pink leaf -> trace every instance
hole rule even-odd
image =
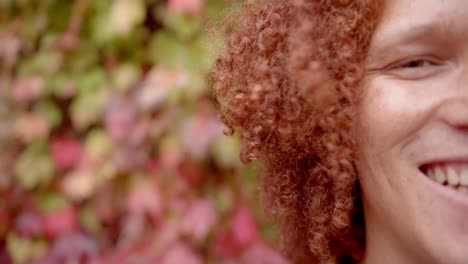
[[[23,141],[29,142],[35,139],[47,137],[50,131],[50,126],[47,121],[43,116],[35,114],[29,113],[25,113],[17,116],[15,127],[16,131]]]
[[[249,209],[245,207],[237,207],[231,215],[231,220],[230,225],[228,230],[222,231],[217,234],[215,241],[214,249],[216,255],[224,257],[231,257],[236,255],[249,246],[257,240],[259,236],[256,223],[254,218],[251,213]]]
[[[245,252],[241,255],[241,264],[249,264],[253,263],[258,264],[285,264],[289,263],[280,253],[272,248],[261,242],[258,242],[247,248]]]
[[[15,219],[15,227],[16,229],[21,235],[30,237],[31,236],[35,236],[40,235],[44,232],[43,227],[41,221],[41,216],[36,212],[32,210],[27,210],[23,212]]]
[[[79,140],[71,136],[67,136],[63,135],[52,139],[50,146],[50,151],[53,161],[55,165],[58,169],[63,170],[68,169],[74,167],[81,158],[82,148]]]
[[[233,238],[240,247],[244,247],[248,246],[255,241],[258,237],[258,231],[256,222],[251,212],[248,208],[244,207],[238,207],[234,212],[231,217],[231,230],[233,234]]]
[[[14,65],[18,60],[20,51],[22,50],[23,42],[22,38],[21,38],[15,34],[11,34],[0,34],[0,60],[4,60],[3,61],[7,67],[10,66]],[[2,33],[6,33],[4,29]]]
[[[161,168],[167,171],[172,171],[177,170],[184,158],[183,154],[180,147],[180,142],[173,137],[169,136],[161,140],[160,141],[159,146],[159,150],[161,162]]]
[[[73,200],[78,201],[88,198],[92,195],[95,190],[97,181],[95,173],[91,170],[84,168],[80,168],[75,170],[74,170],[67,174],[64,178],[62,186],[64,193]]]
[[[200,15],[203,9],[204,5],[204,1],[202,0],[169,0],[168,5],[169,5],[169,9],[174,11],[176,12],[180,12],[185,13],[196,16],[196,15]]]
[[[183,85],[187,84],[188,80],[188,76],[185,72],[169,70],[161,67],[157,67],[152,69],[148,72],[147,76],[142,85],[139,89],[136,95],[136,99],[138,103],[139,108],[146,111],[151,110],[157,110],[166,102],[169,97],[170,93],[179,90]]]
[[[161,192],[157,186],[150,182],[142,182],[136,184],[130,191],[127,197],[127,208],[130,214],[139,215],[147,215],[157,218],[162,214],[162,206],[163,204]]]
[[[73,207],[69,206],[47,213],[43,215],[42,220],[45,230],[46,234],[50,237],[54,238],[64,234],[69,233],[77,229],[77,222],[76,215],[75,211]]]
[[[119,142],[126,140],[131,134],[136,124],[136,114],[135,109],[132,103],[128,101],[123,98],[117,97],[113,97],[107,107],[105,117],[105,124],[106,128],[113,139]]]
[[[75,48],[79,41],[77,34],[76,34],[72,31],[67,31],[60,36],[57,43],[58,48],[62,50],[63,51],[69,51]]]
[[[210,146],[214,141],[217,138],[223,135],[223,127],[218,121],[215,116],[205,113],[201,113],[196,115],[192,116],[183,123],[181,129],[180,128],[181,133],[180,138],[183,145],[186,150],[194,157],[198,159],[204,158],[208,151]]]
[[[206,237],[209,232],[218,221],[218,215],[216,210],[211,200],[205,199],[200,199],[193,201],[190,207],[184,216],[182,223],[182,227],[183,232],[194,238],[195,240],[200,241],[206,238]]]
[[[83,263],[79,260],[85,260],[89,259],[98,255],[98,250],[99,250],[97,242],[92,238],[83,234],[73,232],[73,233],[64,234],[55,240],[51,246],[48,256],[48,260],[44,263]],[[86,263],[89,261],[83,261]]]
[[[147,158],[147,153],[141,148],[132,147],[128,147],[124,146],[116,150],[112,154],[112,163],[116,170],[121,171],[129,172],[137,169],[144,165]]]
[[[12,90],[12,96],[15,101],[19,103],[29,103],[37,99],[41,94],[44,88],[44,82],[40,77],[36,76],[32,76],[30,77],[22,78],[17,80],[13,83]]]
[[[180,224],[180,222],[176,219],[166,219],[166,220],[163,224],[159,230],[155,243],[155,247],[154,247],[157,252],[166,252],[167,249],[169,245],[175,244],[181,235]]]
[[[172,246],[162,258],[160,262],[162,264],[202,264],[203,262],[201,258],[188,246],[182,243],[177,243],[173,246]]]
[[[119,247],[130,247],[138,243],[141,238],[145,236],[147,233],[145,229],[145,220],[144,215],[134,214],[130,214],[130,215],[121,220],[121,225],[119,239]]]

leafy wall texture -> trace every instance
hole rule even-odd
[[[263,216],[256,189],[257,168],[240,165],[238,138],[223,136],[223,127],[218,121],[210,87],[209,74],[223,37],[205,33],[207,24],[220,18],[226,8],[236,8],[237,2],[218,0],[0,0],[0,263],[132,263],[190,264],[209,263],[253,263],[278,264],[287,262],[275,248],[276,229]]]

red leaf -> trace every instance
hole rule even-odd
[[[206,171],[205,173],[198,165],[193,162],[188,161],[184,161],[179,165],[178,170],[179,174],[183,177],[184,180],[188,183],[194,188],[198,188],[202,186],[206,178],[205,175]]]
[[[227,231],[221,231],[217,233],[214,246],[214,254],[221,257],[231,257],[236,255],[239,253],[240,249],[233,239],[232,233]]]
[[[146,161],[143,167],[144,171],[145,172],[151,175],[155,175],[159,173],[160,167],[160,162],[158,158],[151,158]]]
[[[70,206],[53,211],[47,213],[42,216],[42,221],[47,236],[54,238],[64,234],[69,233],[75,230],[78,226],[77,222],[76,215],[74,208]]]

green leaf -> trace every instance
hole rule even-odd
[[[74,49],[67,57],[67,70],[75,74],[74,78],[86,75],[90,71],[97,66],[101,69],[100,60],[100,56],[98,48],[95,43],[89,41],[83,38],[77,45]]]
[[[65,208],[69,206],[69,202],[66,198],[65,196],[60,193],[45,193],[36,197],[37,206],[38,205],[42,212],[51,212]]]
[[[50,100],[41,100],[35,107],[35,112],[39,113],[40,114],[46,118],[51,127],[56,127],[60,125],[62,120],[62,114],[59,108],[55,103]]]
[[[108,134],[104,130],[100,129],[96,129],[89,132],[85,140],[85,152],[89,159],[94,160],[101,160],[106,158],[111,152],[113,148],[113,143]]]
[[[108,96],[106,90],[101,90],[94,93],[83,93],[79,95],[74,99],[72,104],[70,108],[70,112],[71,118],[73,122],[73,126],[79,131],[83,131],[88,128],[92,125],[98,122],[102,119],[105,103]]]
[[[212,149],[213,157],[218,166],[226,169],[238,167],[241,164],[239,156],[240,150],[240,140],[238,136],[232,136],[228,137],[226,136],[222,136],[215,140],[214,144],[212,145]]]
[[[95,68],[90,69],[85,73],[80,76],[79,77],[78,87],[79,91],[81,94],[90,93],[94,93],[100,90],[107,89],[108,84],[108,80],[106,74],[103,69],[97,66],[93,67]]]
[[[119,91],[123,92],[129,90],[132,84],[133,84],[140,78],[141,74],[139,67],[133,64],[127,63],[120,65],[112,72],[112,79],[114,88]]]
[[[75,95],[77,87],[76,82],[72,76],[66,72],[61,72],[57,74],[46,80],[47,82],[45,87],[49,90],[49,94],[60,98],[64,98],[67,99],[72,97]]]
[[[8,252],[11,256],[15,264],[20,264],[27,263],[29,260],[38,258],[42,256],[46,253],[48,245],[44,240],[34,240],[23,238],[12,232],[8,234],[6,243],[6,247]]]
[[[96,212],[89,207],[83,207],[79,212],[79,213],[78,217],[81,224],[89,231],[98,236],[101,232],[102,228],[100,220],[96,214]]]
[[[150,42],[149,49],[149,53],[150,61],[155,64],[160,64],[169,68],[179,68],[186,64],[188,53],[189,52],[185,46],[174,35],[167,31],[162,30],[156,33],[153,37]]]
[[[146,13],[144,2],[141,0],[115,0],[110,10],[110,27],[114,29],[116,35],[121,36],[128,36],[134,29],[138,25],[144,21]]]
[[[234,194],[231,189],[228,188],[224,186],[223,187],[214,189],[208,190],[208,193],[210,193],[210,196],[214,198],[214,199],[215,206],[218,212],[224,213],[228,212],[232,207],[235,201],[235,197]]]
[[[74,126],[78,131],[82,131],[101,120],[106,103],[110,93],[108,89],[108,81],[103,71],[99,68],[95,68],[81,78],[78,84],[78,95],[74,98],[70,108],[70,114]]]
[[[163,16],[163,22],[167,27],[169,29],[173,31],[180,39],[187,40],[194,37],[198,33],[202,30],[202,18],[200,17],[189,16],[189,15],[182,13],[178,13],[168,12],[166,9]]]
[[[98,12],[92,17],[90,25],[91,35],[91,39],[99,46],[103,46],[111,44],[116,40],[127,37],[143,22],[146,16],[146,8],[144,2],[141,0],[114,0],[109,8],[105,5],[100,6],[97,10]]]
[[[59,70],[62,65],[63,58],[61,53],[54,51],[50,51],[46,50],[37,53],[33,56],[29,58],[23,59],[20,65],[18,70],[20,76],[31,75],[38,75],[49,76],[54,74]]]
[[[196,72],[192,72],[189,76],[190,81],[189,82],[183,91],[187,101],[195,101],[206,92],[208,87],[206,81],[206,76],[200,74],[200,73]]]
[[[42,3],[47,2],[51,3],[47,11],[48,22],[48,30],[56,32],[62,32],[66,31],[68,27],[68,23],[64,23],[64,21],[69,21],[73,6],[74,1],[62,1],[58,0],[48,1],[42,0],[40,1],[36,1]]]
[[[29,144],[25,151],[21,154],[15,165],[15,170],[14,170],[16,178],[22,187],[29,190],[34,188],[42,184],[46,184],[53,178],[54,174],[54,167],[51,159],[49,155],[47,150],[47,146],[45,141],[40,140]]]
[[[100,46],[101,46],[111,41],[112,41],[115,36],[115,32],[113,28],[109,26],[109,13],[103,13],[93,17],[91,20],[91,38],[93,42]]]
[[[211,0],[207,0],[207,5],[206,3],[207,11],[207,16],[209,20],[219,20],[223,18],[226,14],[225,12],[231,8],[235,8],[240,6],[240,4],[244,1],[227,1]]]

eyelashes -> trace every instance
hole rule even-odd
[[[398,78],[402,79],[411,80],[416,80],[430,77],[439,72],[444,64],[441,61],[434,58],[418,57],[405,60],[392,64],[383,71],[393,75]]]
[[[426,67],[435,65],[433,62],[426,59],[414,59],[397,66],[399,67],[397,68],[403,68],[410,69]]]
[[[388,76],[393,79],[405,81],[416,81],[423,80],[434,77],[450,69],[454,64],[454,57],[446,54],[440,54],[440,52],[422,52],[416,55],[414,51],[405,55],[406,52],[399,52],[397,53],[390,53],[380,57],[374,57],[366,63],[368,66],[366,70],[368,76]]]

